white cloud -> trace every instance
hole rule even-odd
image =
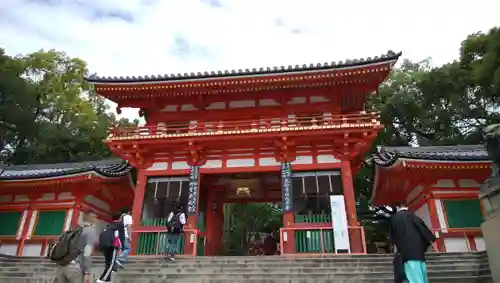
[[[223,69],[233,69],[335,61],[380,55],[390,49],[403,52],[403,57],[417,61],[431,56],[436,64],[442,64],[457,58],[461,41],[470,33],[485,31],[500,23],[497,13],[500,9],[500,2],[493,0],[476,0],[473,4],[467,1],[435,0],[408,1],[386,0],[357,0],[343,1],[321,0],[181,0],[2,0],[0,4],[0,45],[11,54],[31,52],[42,48],[64,50],[71,56],[80,57],[88,62],[90,71],[102,75],[119,76],[193,72]],[[124,115],[130,117],[136,115],[136,111],[124,111]]]

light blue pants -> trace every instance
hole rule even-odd
[[[125,238],[125,240],[123,244],[123,251],[121,255],[121,256],[118,257],[118,260],[121,262],[125,262],[128,260],[128,256],[131,250],[130,239],[131,238]]]
[[[165,253],[168,254],[173,255],[177,253],[178,251],[179,239],[180,241],[181,234],[169,233],[166,234],[165,249]]]
[[[418,261],[412,260],[413,261],[408,261],[404,264],[404,268],[407,280],[408,283],[428,283],[426,262],[422,261]]]

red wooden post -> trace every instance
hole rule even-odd
[[[348,227],[358,227],[359,223],[357,219],[356,201],[355,198],[353,180],[350,161],[346,160],[341,160],[341,175],[345,204],[346,208]],[[351,251],[353,253],[362,253],[363,245],[361,238],[361,234],[359,229],[354,228],[349,230]]]
[[[147,177],[145,174],[144,169],[139,169],[137,182],[136,185],[132,209],[133,226],[132,231],[132,243],[131,241],[132,254],[136,255],[137,243],[138,243],[139,233],[136,232],[141,226],[142,211],[144,199],[145,192],[147,183]]]

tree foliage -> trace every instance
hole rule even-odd
[[[130,124],[129,120],[118,120],[109,110],[105,100],[94,92],[84,78],[88,72],[86,64],[83,60],[69,57],[66,53],[52,50],[48,51],[40,51],[29,54],[12,57],[5,55],[4,51],[0,50],[0,149],[2,156],[0,162],[10,164],[47,163],[89,160],[107,157],[110,153],[102,141],[106,136],[108,127],[118,123]]]
[[[429,60],[418,62],[405,61],[393,71],[386,82],[381,86],[379,96],[372,97],[368,105],[381,111],[381,122],[386,126],[373,145],[372,154],[378,145],[393,146],[477,144],[481,142],[481,130],[489,124],[500,123],[500,28],[493,28],[487,33],[477,33],[469,36],[461,43],[459,60],[437,67],[432,67]],[[383,208],[371,206],[370,200],[374,174],[370,157],[356,176],[355,183],[358,199],[358,212],[367,231],[367,239],[374,241],[385,240],[386,221],[391,212]]]
[[[270,233],[278,231],[281,226],[283,213],[281,209],[278,205],[270,203],[251,203],[249,204],[227,204],[224,210],[224,226],[223,239],[226,253],[229,255],[242,255],[247,253],[250,242],[250,235],[257,233]]]

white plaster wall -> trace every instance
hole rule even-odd
[[[313,162],[312,156],[297,156],[295,160],[290,163],[292,164],[312,164]]]
[[[286,104],[302,104],[306,103],[306,97],[300,97],[296,96],[298,97],[294,97]]]
[[[168,162],[156,162],[151,165],[153,166],[151,166],[146,170],[167,170],[169,166]]]
[[[275,160],[277,159],[273,157],[266,157],[264,158],[260,158],[259,161],[259,165],[262,166],[273,166],[280,165],[281,163]]]
[[[18,244],[1,244],[0,242],[0,253],[2,254],[11,255],[15,256],[17,253]]]
[[[259,101],[259,105],[262,106],[278,106],[279,104],[278,102],[273,99],[260,99]]]
[[[89,195],[84,198],[84,200],[89,203],[90,203],[103,210],[104,211],[109,212],[110,210],[108,203],[91,195]]]
[[[233,101],[229,102],[229,108],[244,108],[255,107],[255,100],[240,100],[238,101]]]
[[[34,210],[30,219],[29,226],[27,233],[27,239],[30,239],[32,234],[33,234],[35,226],[36,221],[38,216],[38,210]]]
[[[409,205],[410,205],[412,201],[413,201],[420,195],[424,188],[424,186],[420,185],[418,185],[409,193],[406,199],[406,204]]]
[[[225,109],[226,107],[226,103],[224,102],[213,102],[215,103],[211,103],[208,107],[205,108],[208,110]]]
[[[24,210],[22,214],[21,219],[18,230],[16,235],[16,239],[20,239],[24,229],[24,226],[26,222],[28,214],[28,211],[26,210]]]
[[[189,169],[189,164],[188,166],[187,162],[183,161],[178,161],[180,162],[173,162],[172,165],[172,169],[176,170],[177,169]]]
[[[470,179],[463,179],[459,180],[459,186],[463,188],[478,187],[481,185],[482,184],[480,184],[474,180]]]
[[[200,168],[222,168],[222,160],[207,160],[206,163]]]
[[[64,193],[60,193],[58,196],[59,199],[62,200],[69,199],[67,200],[74,199],[74,197],[71,192],[62,192]]]
[[[14,202],[23,202],[30,201],[29,197],[26,195],[15,195]]]
[[[444,242],[446,249],[447,252],[466,252],[470,251],[467,241],[465,238],[458,237],[456,238],[444,238]]]
[[[23,256],[40,256],[40,254],[42,251],[42,244],[25,244],[23,248],[22,255]]]
[[[324,154],[316,156],[318,164],[319,163],[336,163],[341,161],[337,159],[336,159],[334,155],[330,154]]]
[[[69,230],[71,226],[71,222],[74,210],[73,209],[69,209],[67,212],[66,219],[65,218],[64,229],[63,227],[64,231],[65,231]]]
[[[327,97],[323,96],[312,96],[311,95],[310,100],[312,103],[321,102],[327,102],[330,100]]]
[[[197,110],[196,106],[195,108],[194,105],[190,104],[183,104],[181,107],[181,111],[192,111]]]
[[[255,166],[255,159],[251,158],[246,158],[244,159],[228,159],[226,163],[228,168],[235,167],[251,167]]]
[[[443,207],[440,199],[435,199],[436,210],[438,217],[439,222],[442,232],[447,232],[447,227],[446,220]]]
[[[42,195],[43,196],[38,199],[40,201],[46,201],[55,200],[55,193],[46,193]]]
[[[476,246],[477,251],[485,251],[486,249],[484,240],[482,236],[478,236],[474,238],[474,239]]]
[[[453,180],[447,179],[441,179],[435,184],[431,187],[452,188],[456,186]]]
[[[431,221],[429,207],[427,203],[425,204],[414,212],[415,214],[416,215],[420,217],[429,228],[431,228]]]

